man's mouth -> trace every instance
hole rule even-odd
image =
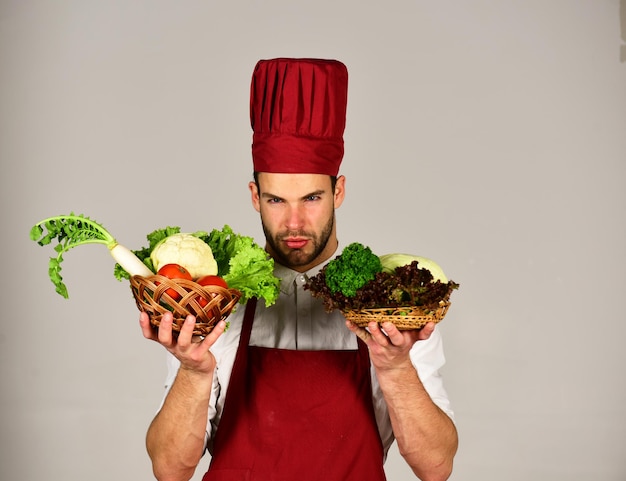
[[[285,238],[284,241],[288,248],[293,249],[299,249],[303,248],[308,242],[308,239],[302,238]]]

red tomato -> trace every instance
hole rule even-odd
[[[216,275],[206,275],[196,280],[197,283],[204,286],[209,285],[215,285],[220,286],[227,289],[228,285],[224,279]]]
[[[213,285],[222,287],[228,290],[228,285],[224,279],[216,275],[206,275],[195,281],[199,284],[203,286]],[[204,298],[200,297],[199,296],[198,301],[201,307],[205,307],[208,303]]]
[[[186,268],[177,264],[171,264],[167,264],[163,266],[158,270],[157,274],[158,274],[171,279],[180,279],[193,280],[191,275]],[[173,289],[170,288],[165,291],[172,299],[177,300],[181,298],[181,295]],[[155,282],[155,284],[159,284]]]

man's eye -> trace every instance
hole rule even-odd
[[[320,199],[320,196],[318,195],[312,195],[305,198],[306,201],[316,201]]]
[[[268,201],[268,203],[281,203],[282,201],[282,199],[278,198],[269,198]]]

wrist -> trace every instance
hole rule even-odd
[[[212,377],[213,369],[209,370],[199,369],[192,367],[181,365],[178,371],[177,377],[181,378],[181,382],[184,381],[196,387],[200,387],[204,385],[211,386],[212,384]]]
[[[382,388],[387,385],[398,386],[408,386],[413,385],[416,383],[421,384],[418,374],[414,366],[410,361],[392,366],[388,366],[382,369],[377,369],[377,378]]]

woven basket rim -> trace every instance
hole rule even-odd
[[[433,310],[431,309],[426,310],[419,306],[385,307],[371,308],[367,308],[356,310],[347,309],[342,311],[346,319],[361,327],[365,327],[371,322],[376,322],[379,324],[386,322],[392,322],[399,329],[405,330],[414,329],[419,329],[429,322],[438,323],[444,318],[451,304],[449,301],[440,301],[439,306]]]
[[[179,333],[185,320],[189,314],[195,315],[196,319],[193,335],[205,336],[212,330],[219,320],[225,320],[235,309],[242,295],[239,290],[213,285],[203,286],[194,281],[190,281],[186,279],[171,279],[161,275],[155,274],[151,276],[132,276],[130,280],[131,288],[138,309],[148,314],[152,325],[158,328],[164,314],[168,312],[172,313],[173,319],[172,329],[175,334]]]

